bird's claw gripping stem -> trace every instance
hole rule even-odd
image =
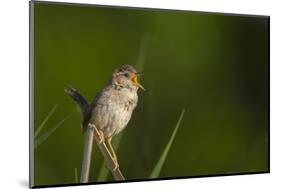
[[[98,130],[94,124],[89,124],[89,127],[94,129],[94,131],[96,134],[98,141],[97,140],[98,144],[99,144],[103,143],[105,140],[104,135],[102,131]]]
[[[113,158],[114,164],[115,165],[114,170],[115,172],[119,167],[119,165],[116,158]]]

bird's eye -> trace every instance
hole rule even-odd
[[[125,77],[129,77],[129,73],[125,73],[124,75]]]

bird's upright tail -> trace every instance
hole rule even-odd
[[[83,127],[84,129],[84,124],[88,116],[87,117],[88,113],[89,105],[85,98],[74,88],[72,87],[65,87],[64,90],[79,106],[80,109],[83,117]]]

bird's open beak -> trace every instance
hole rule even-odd
[[[139,83],[137,79],[137,76],[138,75],[134,74],[131,79],[134,84],[139,87],[143,90],[145,91],[144,87]]]

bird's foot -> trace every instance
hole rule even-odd
[[[113,157],[114,167],[114,171],[116,171],[119,167],[119,166],[116,156],[114,159]]]
[[[94,129],[95,137],[97,141],[98,144],[100,144],[104,142],[105,140],[103,132],[100,130],[98,130],[94,124],[89,124],[89,127]]]
[[[105,140],[103,132],[99,130],[97,130],[97,135],[99,136],[98,139],[98,144],[104,143]]]

